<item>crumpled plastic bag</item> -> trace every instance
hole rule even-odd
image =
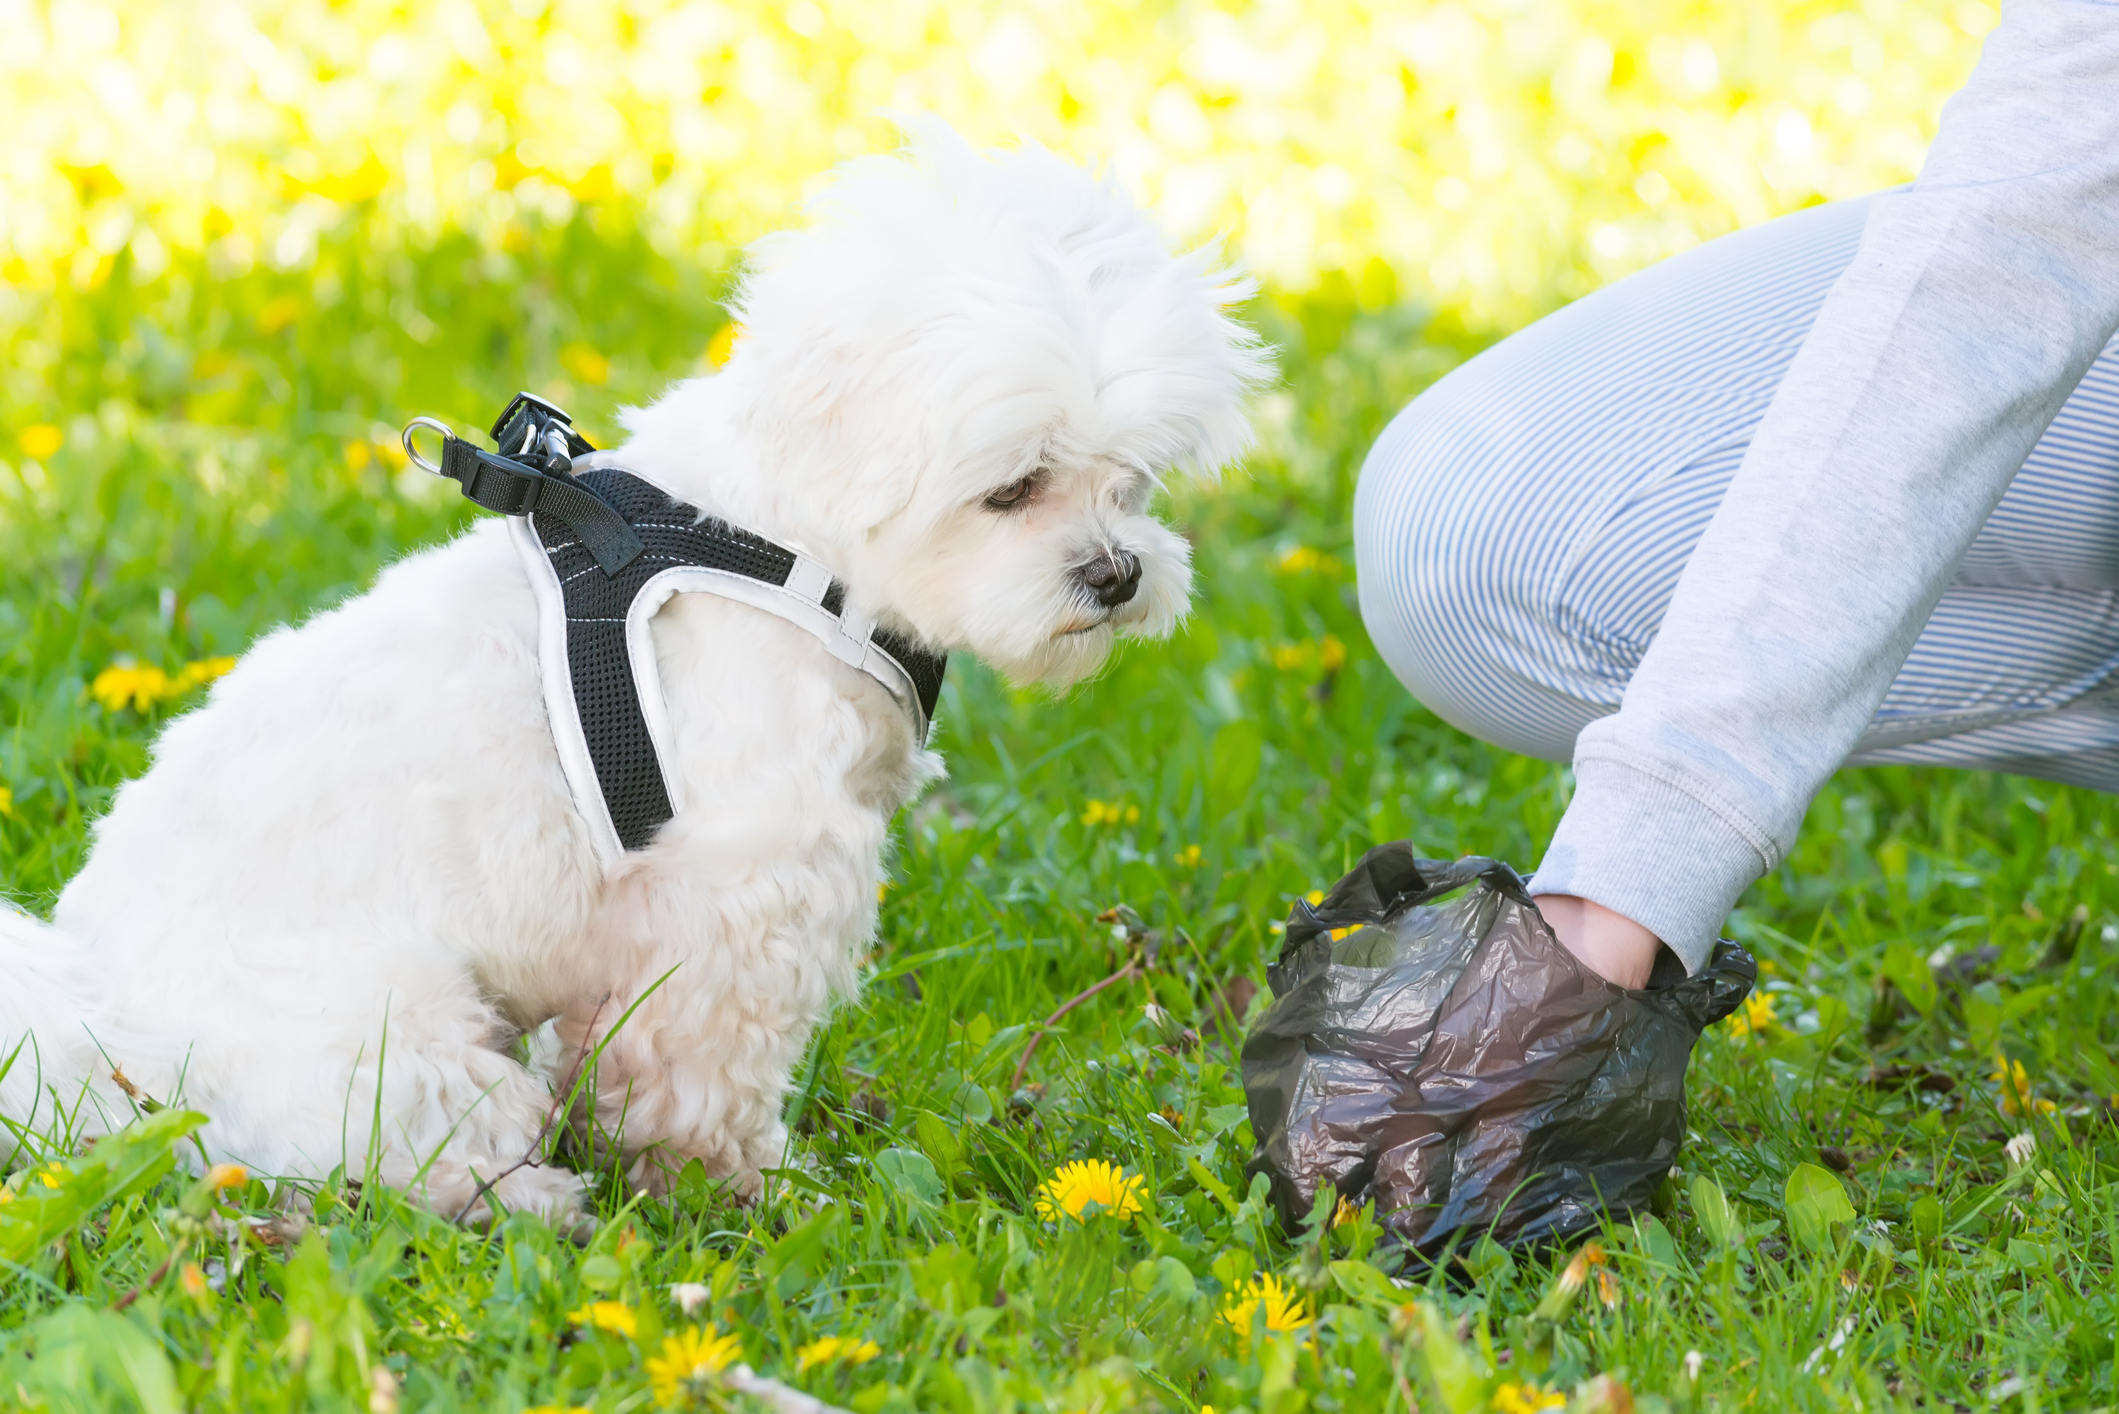
[[[1319,1191],[1330,1187],[1355,1205],[1374,1198],[1378,1220],[1396,1240],[1431,1257],[1475,1243],[1482,1232],[1511,1247],[1558,1239],[1645,1206],[1678,1152],[1685,1130],[1684,1070],[1702,1028],[1736,1009],[1756,981],[1756,963],[1740,946],[1722,941],[1704,970],[1693,976],[1665,949],[1645,990],[1623,990],[1585,967],[1557,941],[1513,868],[1492,858],[1422,861],[1405,841],[1376,847],[1315,906],[1299,901],[1288,920],[1283,951],[1267,972],[1275,997],[1242,1047],[1243,1077],[1258,1151],[1249,1169],[1269,1175],[1276,1207],[1291,1231],[1309,1214]]]

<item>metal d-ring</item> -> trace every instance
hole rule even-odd
[[[440,432],[446,441],[455,437],[452,429],[446,424],[432,417],[421,416],[411,419],[403,430],[402,444],[409,460],[421,469],[436,476],[444,474],[439,464],[428,461],[417,452],[414,440],[414,431],[423,427]]]

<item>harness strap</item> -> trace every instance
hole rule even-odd
[[[674,758],[675,747],[647,625],[675,592],[704,592],[737,599],[806,627],[836,657],[882,682],[913,719],[916,740],[924,745],[947,660],[844,614],[846,589],[822,564],[748,531],[708,516],[633,473],[609,465],[578,470],[577,479],[624,519],[645,543],[643,553],[614,575],[598,574],[574,527],[539,510],[523,522],[534,535],[534,551],[519,537],[518,544],[547,563],[563,610],[568,695],[599,796],[621,847],[640,850],[684,803]]]
[[[630,565],[645,549],[640,537],[623,517],[574,477],[550,475],[519,462],[482,450],[463,440],[451,436],[444,441],[440,474],[459,483],[465,497],[486,509],[513,516],[542,512],[564,521],[582,541],[606,577]]]
[[[492,430],[507,456],[481,451],[431,419],[418,419],[404,432],[407,452],[419,466],[456,481],[472,502],[510,517],[509,528],[539,604],[539,651],[548,716],[568,786],[607,867],[650,843],[658,829],[684,807],[682,776],[674,769],[676,744],[649,630],[651,619],[673,593],[705,592],[751,604],[808,630],[835,657],[880,682],[909,713],[917,743],[925,745],[948,659],[845,611],[848,589],[817,561],[704,513],[643,478],[609,464],[573,464],[594,452],[558,407],[521,393]],[[412,432],[422,425],[445,435],[441,463],[429,463],[412,444]]]

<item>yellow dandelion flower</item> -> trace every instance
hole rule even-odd
[[[610,360],[590,345],[572,342],[561,349],[558,356],[562,366],[569,374],[585,383],[599,386],[607,382],[610,374]]]
[[[1587,1279],[1591,1269],[1602,1267],[1608,1263],[1608,1255],[1598,1242],[1592,1241],[1585,1244],[1571,1259],[1561,1276],[1559,1283],[1561,1289],[1570,1294],[1579,1290]]]
[[[1334,575],[1342,568],[1341,563],[1336,557],[1307,546],[1298,546],[1281,555],[1277,567],[1281,573],[1296,574],[1314,572]]]
[[[0,817],[9,817],[13,815],[13,799],[11,789],[0,785]]]
[[[129,705],[136,711],[144,713],[170,696],[170,679],[162,669],[153,665],[114,664],[100,672],[90,685],[91,696],[108,710],[117,711]]]
[[[185,1294],[195,1300],[203,1299],[210,1289],[206,1276],[198,1263],[192,1262],[184,1265],[179,1274],[180,1285]]]
[[[134,711],[143,713],[224,675],[234,667],[237,660],[229,655],[189,662],[173,677],[158,666],[127,663],[114,664],[100,672],[90,685],[91,697],[112,712],[130,706]]]
[[[711,338],[705,352],[705,362],[710,370],[718,370],[727,363],[742,332],[741,326],[732,321],[723,325]]]
[[[877,1357],[881,1352],[875,1343],[850,1337],[826,1336],[799,1347],[796,1353],[798,1373],[806,1373],[819,1366],[840,1363],[848,1365],[861,1365]]]
[[[1331,1224],[1334,1229],[1352,1225],[1359,1221],[1362,1214],[1361,1208],[1352,1203],[1349,1199],[1342,1195],[1337,1202]]]
[[[370,442],[358,439],[349,439],[342,444],[342,457],[348,469],[357,472],[363,470],[372,462],[374,454]]]
[[[2053,1113],[2057,1107],[2053,1101],[2034,1097],[2026,1068],[2022,1062],[1997,1056],[1997,1068],[1992,1078],[2002,1088],[2002,1109],[2004,1114],[2016,1117],[2025,1117],[2032,1113],[2047,1114]]]
[[[1190,844],[1179,849],[1173,857],[1173,862],[1179,866],[1189,868],[1198,867],[1203,861],[1203,850],[1198,844]]]
[[[249,1180],[247,1169],[242,1165],[231,1163],[217,1163],[210,1168],[205,1176],[206,1183],[216,1190],[224,1190],[245,1185]]]
[[[1291,673],[1299,670],[1305,666],[1312,651],[1312,645],[1306,642],[1276,646],[1272,652],[1273,663],[1276,669],[1284,673]]]
[[[632,1338],[637,1332],[637,1316],[633,1309],[623,1303],[607,1301],[590,1303],[568,1315],[567,1319],[570,1323],[588,1326]]]
[[[1537,1414],[1541,1411],[1562,1408],[1567,1402],[1562,1394],[1528,1383],[1503,1382],[1494,1391],[1489,1408],[1496,1414]]]
[[[1055,1222],[1062,1216],[1085,1221],[1092,1209],[1124,1220],[1141,1212],[1147,1190],[1144,1176],[1126,1174],[1123,1169],[1101,1160],[1087,1160],[1061,1166],[1048,1181],[1040,1186],[1035,1207],[1039,1217]]]
[[[274,298],[261,307],[257,319],[257,326],[261,334],[269,337],[277,334],[295,322],[302,312],[303,306],[299,298],[290,294]]]
[[[1741,1008],[1730,1017],[1730,1036],[1737,1038],[1767,1030],[1776,1023],[1773,997],[1767,993],[1754,992],[1746,998]]]
[[[216,656],[187,663],[171,681],[172,695],[180,695],[196,687],[215,681],[233,669],[237,660],[232,656]]]
[[[1365,925],[1360,923],[1356,923],[1344,927],[1331,930],[1329,935],[1332,941],[1339,941],[1363,929]]]
[[[1325,897],[1324,891],[1320,889],[1313,889],[1304,895],[1305,900],[1313,907],[1321,905]]]
[[[1239,1292],[1233,1293],[1224,1303],[1219,1314],[1222,1321],[1247,1339],[1250,1335],[1255,1320],[1262,1309],[1265,1328],[1270,1334],[1295,1330],[1307,1323],[1308,1318],[1303,1299],[1293,1286],[1268,1273],[1251,1281]]]
[[[55,424],[41,423],[24,427],[18,435],[18,443],[24,455],[32,460],[43,461],[55,454],[63,446],[65,438],[62,429]]]
[[[55,1160],[48,1163],[43,1171],[36,1174],[39,1180],[47,1189],[58,1189],[68,1174],[63,1163]]]
[[[16,1196],[12,1189],[0,1184],[0,1206],[13,1202]]]
[[[1344,667],[1347,659],[1347,652],[1343,642],[1333,635],[1327,634],[1322,641],[1319,650],[1319,663],[1325,673],[1335,673]]]
[[[718,1335],[713,1325],[692,1328],[663,1339],[660,1356],[647,1359],[646,1366],[659,1404],[672,1408],[691,1394],[703,1393],[706,1385],[742,1355],[741,1340],[734,1334]]]

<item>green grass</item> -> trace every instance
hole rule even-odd
[[[1494,853],[1528,866],[1567,798],[1566,772],[1467,740],[1414,704],[1369,651],[1353,601],[1347,516],[1362,451],[1388,414],[1481,339],[1407,309],[1364,311],[1330,293],[1253,311],[1285,353],[1286,386],[1265,407],[1266,446],[1246,474],[1173,508],[1200,548],[1199,611],[1173,644],[1127,649],[1099,680],[1061,699],[1013,691],[969,662],[954,666],[940,715],[951,779],[904,815],[870,983],[814,1045],[793,1102],[808,1169],[747,1210],[699,1184],[672,1205],[637,1202],[604,1181],[601,1234],[583,1251],[522,1217],[481,1236],[335,1182],[294,1250],[237,1237],[168,1161],[168,1135],[74,1156],[58,1190],[18,1173],[25,1194],[71,1195],[0,1279],[0,1400],[54,1408],[369,1409],[377,1364],[407,1409],[642,1408],[653,1402],[643,1361],[681,1321],[669,1286],[696,1281],[749,1364],[853,1409],[1258,1411],[1487,1408],[1487,1359],[1567,1389],[1600,1371],[1673,1408],[2080,1408],[2115,1402],[2113,1266],[2119,1250],[2110,965],[2119,952],[2118,814],[2101,796],[2006,778],[1900,769],[1847,772],[1818,801],[1794,858],[1747,896],[1731,928],[1764,959],[1776,1022],[1757,1037],[1707,1036],[1692,1068],[1693,1138],[1652,1222],[1606,1233],[1615,1305],[1589,1291],[1550,1321],[1533,1314],[1568,1254],[1481,1260],[1475,1285],[1388,1291],[1361,1274],[1375,1231],[1363,1225],[1291,1242],[1242,1176],[1250,1142],[1230,1036],[1174,1047],[1142,1010],[1152,994],[1177,1026],[1207,1032],[1224,983],[1261,978],[1292,895],[1330,881],[1371,842],[1409,836],[1431,854]],[[145,768],[156,720],[91,702],[93,675],[125,656],[175,670],[354,593],[396,554],[447,535],[472,512],[374,454],[373,437],[421,411],[477,426],[518,385],[553,391],[606,436],[614,408],[693,368],[717,323],[718,270],[665,257],[608,212],[485,250],[457,235],[414,249],[375,244],[355,224],[326,239],[315,267],[225,281],[186,265],[140,287],[122,262],[98,290],[0,296],[0,777],[0,883],[28,908],[47,909],[117,783]],[[1071,1159],[1104,1158],[1146,1177],[1150,1215],[1052,1226],[1034,1215],[1034,1186]],[[1104,912],[1123,902],[1160,936],[1159,965],[1076,1009],[1041,1042],[1020,1095],[1009,1081],[1036,1023],[1125,959]],[[1254,1271],[1293,1281],[1319,1321],[1299,1336],[1238,1333],[1216,1315]],[[1854,1222],[1797,1243],[1782,1208],[1795,1167],[1843,1156]],[[794,1351],[825,1333],[873,1340],[882,1353],[860,1366],[797,1373]],[[2058,1109],[2029,1121],[2002,1114],[1993,1068],[2007,1054]],[[637,1307],[637,1335],[569,1332],[568,1314],[595,1298]],[[1927,994],[1929,953],[1997,948],[1979,973]],[[1883,1066],[1926,1067],[1954,1089],[1875,1088],[1866,1077]],[[66,445],[31,471],[13,433],[56,422]],[[1699,1220],[1709,1174],[1734,1205],[1733,1235]],[[185,1260],[220,1258],[224,1290],[186,1290]],[[609,355],[608,383],[583,385],[581,360],[574,343]],[[269,1212],[264,1183],[229,1193],[230,1211]],[[2003,1141],[2031,1131],[2036,1156],[2012,1167]],[[1331,558],[1292,572],[1280,562],[1296,546]],[[1119,806],[1117,823],[1084,824],[1092,800]],[[1320,668],[1326,638],[1345,644],[1344,670]]]

